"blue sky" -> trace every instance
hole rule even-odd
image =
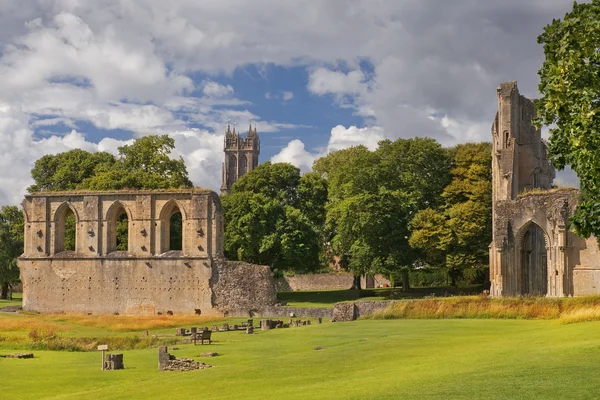
[[[452,1],[426,0],[245,0],[127,0],[24,0],[0,4],[0,204],[18,204],[31,180],[28,172],[37,158],[75,148],[116,153],[119,146],[145,134],[170,134],[176,141],[176,155],[184,157],[193,183],[214,189],[220,187],[223,133],[229,119],[245,131],[251,118],[256,121],[262,144],[260,161],[290,162],[308,172],[314,160],[330,151],[360,144],[375,148],[379,140],[425,136],[434,137],[446,146],[464,142],[489,140],[490,125],[497,107],[495,89],[503,81],[517,80],[522,94],[537,97],[537,72],[544,58],[536,39],[545,25],[572,8],[571,0]],[[573,174],[561,174],[559,180],[573,182]]]

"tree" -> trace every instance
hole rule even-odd
[[[432,207],[419,211],[410,223],[412,231],[409,242],[412,247],[421,251],[421,258],[431,266],[446,268],[454,284],[466,269],[487,264],[488,256],[487,248],[492,239],[491,225],[492,203],[491,170],[491,157],[492,147],[490,143],[469,143],[456,146],[450,151],[453,156],[452,181],[444,189],[441,196],[444,202],[437,207]]]
[[[555,167],[561,170],[570,165],[579,178],[581,189],[577,208],[570,220],[578,234],[587,238],[594,235],[600,238],[600,51],[600,0],[593,0],[586,4],[574,3],[572,12],[566,14],[563,20],[556,19],[544,28],[544,32],[538,37],[538,42],[544,46],[545,61],[538,73],[540,77],[539,89],[541,96],[536,105],[538,116],[535,122],[537,126],[557,124],[550,129],[549,155]]]
[[[77,149],[54,155],[46,155],[36,161],[31,173],[35,183],[28,188],[29,192],[40,191],[65,191],[82,189],[97,190],[142,189],[162,189],[191,187],[192,183],[189,179],[186,167],[182,158],[172,160],[170,156],[175,147],[175,141],[167,135],[160,136],[147,136],[137,139],[130,145],[125,145],[118,148],[119,154],[117,158],[106,152],[91,153],[86,151]]]
[[[289,164],[267,162],[241,177],[233,186],[231,193],[222,197],[225,221],[225,252],[228,258],[267,265],[277,271],[310,272],[319,269],[322,264],[320,257],[324,216],[324,203],[326,199],[326,184],[317,176],[301,177],[299,169]]]
[[[46,155],[36,161],[31,173],[35,183],[28,188],[28,192],[49,191],[64,191],[73,190],[79,187],[84,180],[90,178],[96,174],[98,170],[105,169],[112,167],[116,161],[114,156],[109,153],[103,152],[92,153],[78,149],[68,151],[54,155]]]
[[[19,270],[17,266],[17,258],[23,253],[24,247],[24,220],[23,215],[16,206],[3,206],[0,210],[0,299],[7,299],[10,287],[12,283],[18,282],[19,278]]]
[[[344,265],[355,274],[355,288],[359,288],[360,275],[379,273],[402,277],[404,289],[408,289],[408,273],[416,260],[416,254],[408,244],[409,223],[415,213],[422,208],[436,203],[443,188],[449,181],[449,158],[447,153],[435,140],[427,138],[414,138],[380,142],[378,149],[372,152],[363,145],[331,153],[315,162],[314,170],[329,181],[329,201],[327,205],[327,225],[333,252],[341,257]]]
[[[192,183],[189,179],[187,170],[183,158],[173,159],[169,156],[175,147],[175,141],[167,135],[147,136],[137,139],[132,145],[125,145],[118,148],[119,156],[116,163],[99,167],[94,175],[87,178],[76,187],[79,189],[102,190],[137,189],[162,189],[192,187]]]

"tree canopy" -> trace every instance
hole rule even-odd
[[[556,124],[550,128],[549,155],[555,167],[561,170],[570,165],[579,178],[581,191],[577,209],[571,221],[575,229],[581,236],[588,237],[592,235],[600,237],[600,51],[600,0],[593,0],[589,3],[582,4],[574,3],[573,10],[562,19],[556,19],[544,28],[544,32],[538,37],[538,41],[544,48],[545,60],[538,73],[540,77],[539,89],[541,96],[536,105],[538,116],[536,122],[537,126]]]
[[[421,251],[420,258],[432,266],[447,268],[454,283],[467,269],[487,264],[488,256],[488,246],[492,239],[491,224],[492,210],[491,163],[492,147],[490,143],[468,143],[459,145],[449,151],[453,154],[453,165],[451,171],[452,180],[444,189],[441,195],[443,203],[436,207],[430,207],[419,211],[411,222],[410,246]]]
[[[332,253],[342,257],[342,264],[356,275],[382,273],[393,276],[402,276],[404,287],[408,286],[408,273],[416,259],[416,253],[409,245],[409,224],[414,214],[424,207],[437,204],[444,186],[449,182],[450,159],[447,152],[435,140],[426,138],[383,140],[376,151],[369,151],[364,145],[334,152],[314,162],[314,170],[329,181],[329,198],[326,208],[326,219]]]
[[[19,280],[19,270],[17,266],[17,258],[23,253],[24,243],[24,218],[22,213],[17,206],[3,206],[0,210],[0,298],[6,299],[8,294],[9,285]]]
[[[225,221],[225,252],[228,258],[267,265],[276,271],[311,272],[321,268],[322,226],[324,222],[324,205],[327,198],[327,184],[320,178],[310,173],[301,177],[299,169],[289,164],[265,162],[243,176],[233,185],[231,193],[222,197]]]
[[[31,173],[35,183],[29,187],[28,191],[65,191],[79,189],[102,190],[137,189],[161,189],[191,187],[193,183],[189,180],[187,170],[182,158],[175,159],[171,158],[171,154],[175,147],[174,140],[167,135],[147,136],[137,139],[130,145],[125,145],[118,148],[119,154],[116,158],[111,154],[104,152],[91,153],[80,149],[76,149],[54,155],[46,155],[36,161]]]

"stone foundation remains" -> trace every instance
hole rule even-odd
[[[48,313],[73,312],[107,314],[145,315],[170,314],[222,315],[229,310],[272,306],[277,302],[273,276],[269,267],[228,261],[223,258],[223,219],[220,201],[216,193],[202,189],[151,191],[79,192],[40,193],[27,195],[22,203],[25,219],[25,253],[18,259],[23,287],[23,306],[25,310]],[[171,240],[171,218],[177,213],[181,214],[180,249],[174,249]],[[127,218],[127,237],[126,250],[117,250],[117,225],[124,214]],[[66,250],[67,217],[71,212],[75,220],[75,250]]]
[[[178,358],[168,353],[168,348],[165,346],[161,346],[159,349],[159,356],[158,371],[189,371],[198,369],[202,369],[211,368],[211,365],[196,361],[191,359],[183,358]]]

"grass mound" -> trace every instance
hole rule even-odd
[[[596,320],[600,320],[600,296],[577,298],[547,298],[535,297],[513,298],[502,298],[498,299],[480,296],[466,296],[453,298],[433,299],[409,300],[394,302],[385,310],[372,315],[374,319],[433,319],[456,318],[493,319],[554,319],[562,323],[572,323]]]

